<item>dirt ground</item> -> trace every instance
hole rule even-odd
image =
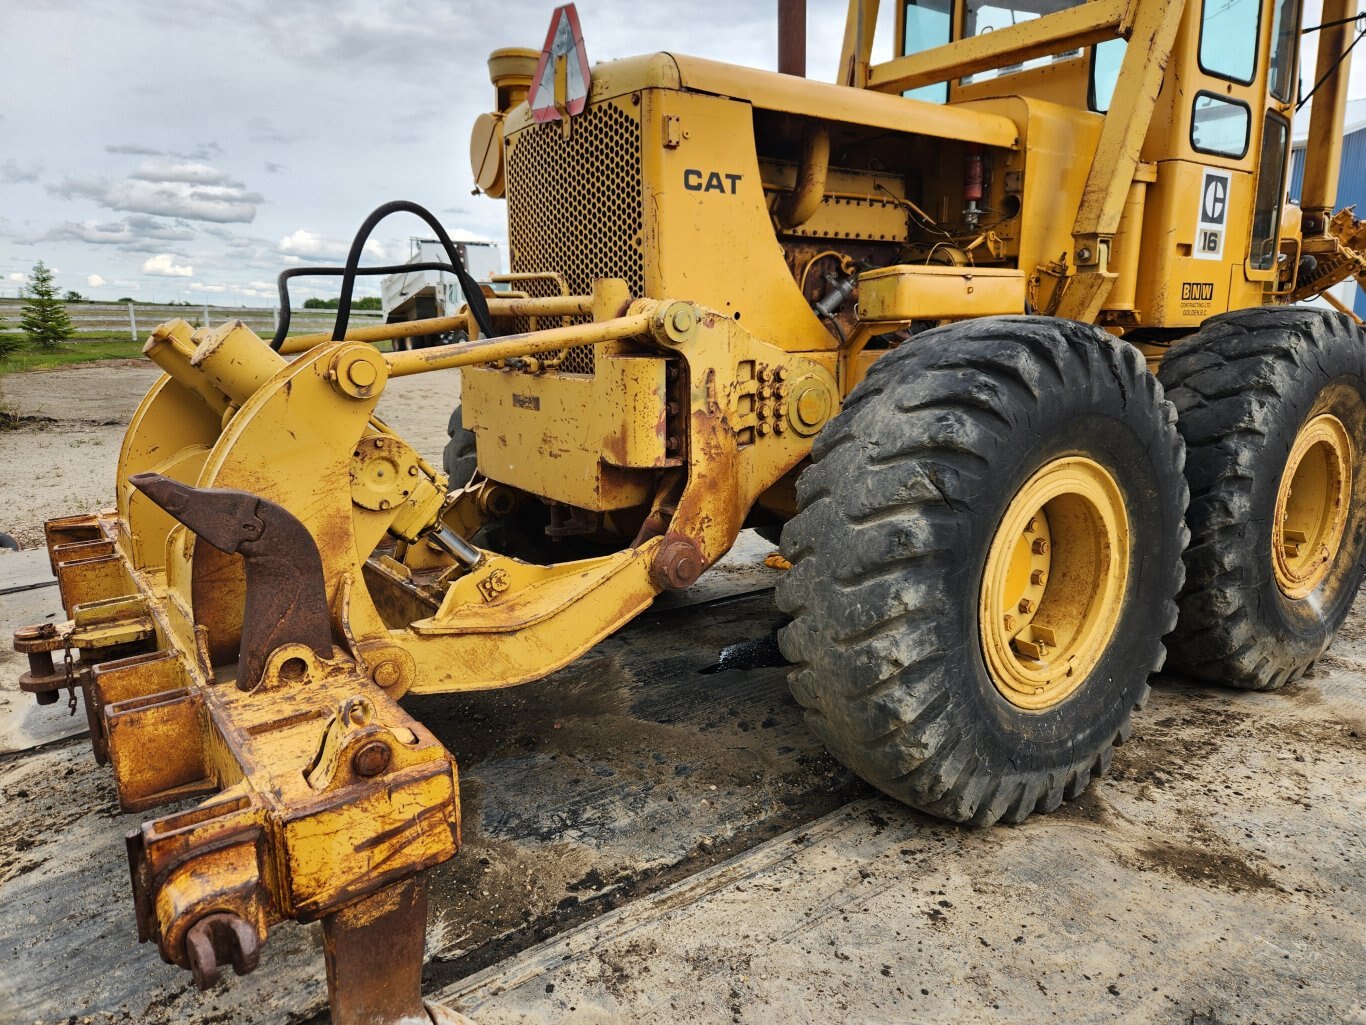
[[[943,824],[875,795],[821,750],[786,691],[784,668],[722,654],[763,642],[783,620],[772,604],[764,546],[750,537],[685,597],[658,606],[551,679],[509,691],[406,701],[460,762],[465,848],[434,874],[424,987],[431,998],[486,1025],[565,1022],[1131,1022],[1140,1025],[1366,1025],[1366,600],[1360,600],[1332,652],[1297,686],[1274,694],[1240,694],[1161,675],[1109,775],[1074,803],[1020,826],[971,831]],[[9,690],[0,708],[0,1022],[324,1022],[320,929],[287,924],[271,931],[258,971],[202,994],[134,934],[122,836],[139,818],[119,814],[109,770],[97,767],[64,704],[38,710]],[[41,419],[0,435],[0,485],[21,534],[45,518],[108,500],[120,431],[95,424],[127,418],[150,377],[144,367],[116,365],[0,378],[0,400]],[[394,382],[381,410],[428,458],[438,458],[456,382],[429,375]],[[0,634],[56,613],[40,552],[0,557]],[[0,680],[12,680],[20,667],[14,654],[0,651]]]

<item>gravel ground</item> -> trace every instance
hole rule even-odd
[[[913,1023],[1132,1022],[1138,1025],[1366,1025],[1366,601],[1359,600],[1334,649],[1295,687],[1272,694],[1242,694],[1162,676],[1108,777],[1054,815],[980,832],[946,826],[873,795],[819,750],[785,692],[780,667],[726,668],[719,649],[765,636],[780,620],[753,575],[764,548],[751,540],[703,584],[747,593],[730,604],[652,612],[550,680],[509,691],[408,702],[461,762],[466,849],[436,873],[429,936],[428,992],[483,1024],[620,1021],[713,1023],[822,1020]],[[16,746],[45,745],[0,758],[0,1022],[21,1021],[297,1022],[317,1013],[322,1003],[318,928],[285,926],[272,933],[260,971],[201,995],[132,936],[121,835],[134,821],[117,815],[109,771],[95,766],[81,741],[35,736],[26,719],[4,734]],[[109,501],[120,429],[151,377],[144,365],[118,364],[0,378],[0,401],[35,419],[0,437],[0,484],[19,535],[34,539],[43,519]],[[380,411],[430,459],[438,458],[458,381],[437,373],[393,382]],[[41,618],[45,590],[0,596],[0,628]],[[32,566],[0,556],[0,576]],[[17,668],[13,655],[0,658],[6,678]],[[3,701],[0,715],[28,713]]]

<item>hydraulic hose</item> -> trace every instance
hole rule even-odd
[[[291,268],[281,272],[278,277],[279,320],[275,333],[270,342],[271,349],[279,351],[285,340],[291,324],[292,314],[288,283],[291,278],[303,276],[342,276],[347,269],[339,266],[327,267],[303,267]],[[383,275],[421,270],[437,270],[459,275],[455,266],[438,260],[417,263],[360,268],[356,272],[358,276]]]
[[[397,200],[382,205],[374,210],[363,222],[354,239],[345,264],[337,314],[332,337],[334,341],[344,340],[348,328],[353,290],[365,244],[378,223],[392,214],[400,212],[410,213],[425,221],[438,237],[463,291],[471,313],[483,337],[494,337],[491,320],[483,293],[466,268],[460,254],[441,223],[426,209],[411,201]]]

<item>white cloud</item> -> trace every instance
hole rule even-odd
[[[112,185],[105,179],[68,177],[59,183],[46,186],[48,194],[67,200],[90,199],[109,209],[133,213],[220,223],[248,223],[255,219],[258,205],[263,198],[209,165],[199,162],[172,162],[155,160],[145,162],[132,175]]]
[[[257,194],[245,192],[237,185],[202,185],[179,181],[151,181],[130,178],[108,189],[99,200],[104,205],[113,209],[163,216],[223,223],[254,221],[261,197]]]
[[[87,285],[90,287],[103,287],[107,282],[98,274],[92,274],[87,277]]]
[[[171,182],[206,185],[229,185],[240,188],[242,183],[232,182],[227,175],[207,164],[195,162],[173,162],[162,160],[145,161],[134,173],[128,176],[132,179],[155,182]]]
[[[315,259],[320,258],[338,261],[344,260],[350,248],[350,243],[327,238],[307,229],[301,228],[281,239],[277,246],[279,252],[290,257]],[[382,262],[386,261],[386,247],[377,240],[371,239],[365,244],[364,253],[368,259]],[[300,262],[299,258],[290,262]]]
[[[196,235],[186,225],[167,223],[143,214],[134,214],[121,221],[105,223],[88,220],[81,222],[67,222],[52,229],[34,241],[77,241],[92,244],[118,244],[130,249],[140,248],[144,251],[155,252],[165,247],[151,243],[155,241],[192,241]]]
[[[186,265],[176,265],[172,255],[163,253],[148,258],[142,265],[142,272],[149,275],[169,277],[188,277],[193,276],[193,267]]]
[[[148,156],[162,156],[162,151],[139,144],[133,143],[124,143],[120,144],[105,145],[105,151],[111,154],[137,155]]]
[[[0,165],[0,182],[9,184],[32,183],[38,180],[43,168],[43,164],[35,162],[27,165],[20,165],[11,159]]]
[[[8,280],[12,282],[25,283],[27,279],[25,274],[18,272],[13,272],[8,275]]]
[[[208,293],[222,293],[227,291],[227,286],[219,284],[209,284],[196,282],[189,286],[190,290]]]

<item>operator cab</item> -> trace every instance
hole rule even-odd
[[[1141,160],[1154,174],[1144,213],[1144,237],[1177,240],[1148,254],[1167,264],[1141,276],[1133,301],[1145,324],[1191,327],[1219,311],[1256,303],[1263,292],[1282,292],[1289,281],[1279,273],[1295,254],[1295,242],[1281,240],[1302,6],[1295,0],[1207,0],[1191,4],[1183,15],[1152,121],[1142,146]],[[895,56],[931,58],[951,47],[956,65],[971,64],[975,44],[999,32],[1019,29],[1046,16],[1075,12],[1076,45],[1059,51],[1056,43],[1007,63],[900,90],[903,96],[938,103],[969,104],[995,97],[1020,96],[1104,115],[1110,112],[1128,45],[1124,39],[1101,39],[1084,27],[1087,16],[1110,3],[1073,0],[908,0],[896,8]],[[1297,236],[1299,210],[1295,210],[1286,234]],[[1164,282],[1181,281],[1181,290],[1173,295]],[[1179,80],[1181,89],[1169,88],[1167,78]]]

